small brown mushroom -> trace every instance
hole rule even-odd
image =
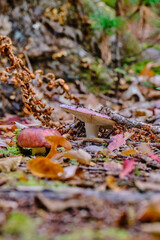
[[[61,135],[57,130],[53,129],[45,128],[40,128],[31,127],[23,129],[18,135],[17,140],[17,142],[18,146],[26,148],[32,148],[32,155],[34,155],[38,153],[45,153],[46,149],[51,147],[49,143],[46,141],[45,137],[48,136],[61,136]]]
[[[87,109],[83,107],[79,107],[76,105],[67,105],[63,104],[59,106],[65,111],[73,114],[79,119],[84,122],[85,122],[86,136],[89,138],[98,136],[99,128],[102,127],[109,129],[112,129],[115,124],[115,121],[114,121],[108,116],[104,114],[99,113],[89,109]]]

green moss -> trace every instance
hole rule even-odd
[[[6,149],[0,149],[0,154],[1,152],[4,156],[5,158],[7,155],[8,154],[13,155],[17,155],[21,154],[21,152],[20,148],[17,144],[16,141],[17,143],[17,136],[21,130],[22,129],[17,129],[14,131],[15,135],[13,138],[14,144],[12,147],[8,146],[7,145]]]
[[[70,239],[79,240],[83,240],[81,239],[90,240],[104,240],[108,238],[111,238],[115,240],[125,240],[129,239],[130,235],[126,230],[118,228],[110,227],[103,230],[93,230],[89,228],[79,229],[70,234],[66,234],[61,236],[56,237],[55,240],[72,240]]]
[[[20,148],[16,145],[18,144],[15,144],[15,145],[11,147],[9,146],[6,147],[6,149],[0,149],[0,153],[1,153],[6,157],[8,154],[13,155],[17,155],[21,154]]]
[[[30,216],[21,212],[12,212],[8,217],[6,222],[2,227],[2,232],[5,239],[6,235],[7,237],[11,237],[15,236],[21,239],[22,240],[44,240],[47,238],[37,235],[37,230],[39,223],[40,225],[40,220],[31,218]]]

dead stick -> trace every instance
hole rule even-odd
[[[84,138],[80,137],[82,138],[79,137],[78,138],[74,138],[75,140],[79,140],[82,142],[80,143],[87,142],[102,143],[108,143],[112,141],[110,139],[96,138]]]
[[[140,129],[146,127],[147,129],[147,126],[150,130],[154,131],[152,132],[156,134],[159,133],[160,135],[160,128],[159,126],[155,126],[150,124],[148,124],[138,121],[131,119],[129,119],[119,114],[112,112],[110,109],[106,108],[102,111],[104,111],[104,113],[111,117],[111,119],[117,122],[117,123],[122,125],[122,124],[127,126],[128,128],[135,127]]]

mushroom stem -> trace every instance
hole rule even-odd
[[[97,138],[98,137],[99,129],[100,126],[90,123],[86,122],[85,123],[86,134],[87,138],[93,138],[91,137],[95,138],[96,137]]]
[[[37,148],[32,148],[32,155],[42,154],[43,156],[46,152],[46,147],[35,147]]]

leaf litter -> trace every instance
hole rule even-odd
[[[149,129],[147,125],[142,128],[143,123],[139,128],[139,121],[132,129],[128,129],[122,122],[117,120],[117,123],[111,133],[107,130],[100,131],[99,136],[111,135],[109,144],[95,141],[82,141],[77,144],[74,136],[77,131],[76,125],[71,125],[67,122],[58,129],[62,135],[67,132],[68,139],[58,136],[52,136],[48,135],[46,139],[51,146],[47,151],[44,156],[39,156],[33,157],[29,149],[18,148],[16,144],[16,139],[12,139],[16,136],[15,130],[18,126],[13,121],[21,121],[23,125],[27,125],[29,121],[23,122],[20,117],[12,117],[7,120],[1,121],[2,126],[11,124],[12,126],[2,127],[1,134],[0,151],[4,152],[4,156],[0,160],[1,173],[3,178],[0,182],[1,188],[0,194],[3,205],[2,211],[5,216],[0,222],[3,226],[2,230],[4,237],[13,234],[24,239],[41,239],[39,234],[43,232],[48,240],[48,232],[53,236],[68,233],[63,236],[69,239],[80,239],[80,233],[84,232],[84,237],[102,239],[110,238],[121,239],[143,239],[143,234],[148,232],[146,239],[155,239],[150,233],[158,233],[157,227],[147,230],[146,222],[150,221],[150,227],[159,219],[158,214],[159,210],[158,206],[159,200],[153,200],[159,192],[159,183],[152,177],[150,173],[159,174],[160,165],[159,164],[160,155],[159,148],[151,145],[154,143],[159,143],[159,137]],[[40,108],[43,113],[43,118],[40,119],[44,125],[45,115],[47,124],[50,127],[50,112],[45,112],[43,104],[37,99],[35,99],[33,93],[33,102],[39,104]],[[24,237],[27,229],[19,226],[21,220],[29,229],[29,236]],[[83,131],[79,131],[79,135],[85,138],[83,124],[79,121],[79,127]],[[56,84],[62,85],[68,94],[68,89],[63,80]],[[11,212],[5,212],[5,201],[6,197],[10,202],[6,206]],[[79,227],[80,231],[66,230],[72,222],[72,229]],[[10,49],[11,43],[6,38],[5,46]],[[14,61],[12,67],[18,67],[16,60],[10,51]],[[22,69],[25,68],[25,77],[28,77],[26,68],[19,62]],[[7,180],[7,174],[15,173],[15,175],[10,175],[10,184]],[[94,146],[101,148],[98,152],[93,150]],[[26,109],[30,110],[28,102],[26,99]],[[12,212],[16,208],[21,212]],[[84,230],[87,225],[88,232]],[[29,72],[31,79],[33,74]],[[55,80],[52,77],[52,85]],[[74,165],[75,159],[78,164]],[[17,76],[21,79],[21,74]],[[131,201],[132,206],[128,206]],[[37,221],[38,217],[42,221]],[[27,156],[27,158],[21,156],[23,155]],[[19,171],[24,174],[18,174]],[[23,214],[21,210],[27,213]],[[37,118],[40,116],[35,114]],[[7,154],[11,154],[8,158]],[[97,229],[97,221],[99,224]],[[141,199],[142,204],[139,204]]]

